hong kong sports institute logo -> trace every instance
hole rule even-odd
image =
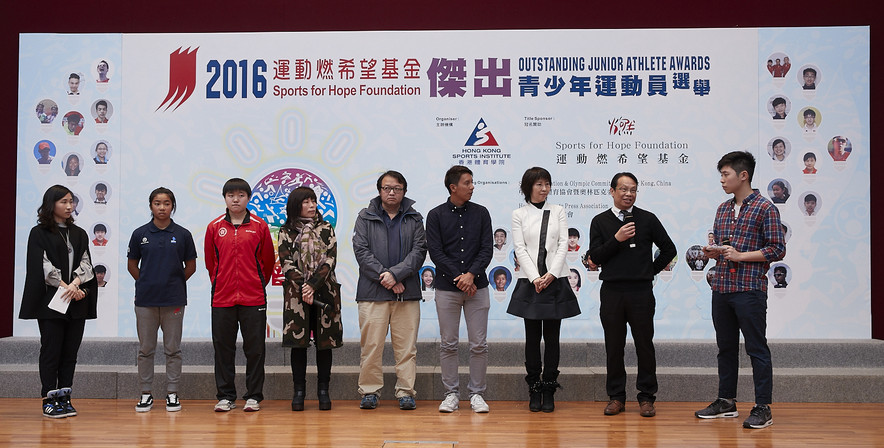
[[[182,51],[183,46],[169,54],[169,87],[166,97],[156,110],[158,111],[165,106],[164,112],[173,107],[173,111],[182,105],[194,93],[196,86],[196,55],[199,47],[192,49],[189,47]]]
[[[488,127],[483,118],[480,118],[472,133],[469,137],[464,146],[469,147],[476,147],[499,146],[489,127]]]

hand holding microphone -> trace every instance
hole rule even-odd
[[[624,211],[624,223],[627,224],[632,223],[633,227],[631,233],[629,237],[629,248],[636,248],[635,239],[634,218],[632,213],[629,211]]]
[[[310,299],[310,302],[318,307],[324,311],[328,311],[330,309],[330,305],[315,298],[314,295],[314,289],[305,283],[302,287],[302,300],[309,305],[307,299]]]
[[[732,262],[731,260],[727,259],[726,260],[726,264],[727,268],[730,273],[735,273],[736,271],[736,262]],[[730,246],[731,244],[730,238],[726,236],[721,239],[721,242],[722,246]]]

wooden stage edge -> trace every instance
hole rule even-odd
[[[642,447],[679,447],[708,446],[731,447],[884,446],[884,427],[881,423],[881,405],[877,403],[773,403],[772,408],[774,425],[758,430],[742,428],[742,420],[749,415],[751,403],[738,403],[739,417],[713,420],[696,419],[692,413],[709,403],[687,402],[657,402],[657,417],[645,418],[639,416],[636,402],[627,402],[627,412],[616,416],[603,416],[604,402],[559,402],[554,413],[529,413],[526,401],[490,401],[491,413],[475,414],[470,410],[468,401],[462,399],[460,410],[450,414],[438,413],[436,401],[419,400],[415,411],[401,411],[394,400],[382,400],[376,410],[360,410],[358,400],[336,400],[331,411],[319,411],[316,401],[308,401],[305,412],[291,412],[289,401],[269,400],[262,402],[260,412],[243,413],[241,400],[234,411],[226,413],[213,413],[214,400],[182,400],[183,408],[180,412],[166,412],[162,398],[158,399],[149,413],[135,413],[135,400],[74,399],[79,416],[53,420],[41,416],[39,399],[0,398],[0,447],[35,446],[94,447],[146,446],[255,447],[273,446],[407,448],[468,447],[584,447],[607,446]]]

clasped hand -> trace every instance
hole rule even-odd
[[[549,286],[555,278],[551,273],[547,273],[542,276],[534,280],[533,283],[535,287],[535,292],[539,293]]]
[[[72,300],[77,301],[82,300],[85,296],[85,292],[72,282],[73,283],[67,284],[62,284],[65,290],[62,294],[62,298],[69,302]]]

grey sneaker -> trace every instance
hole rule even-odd
[[[378,396],[375,394],[367,394],[363,396],[360,405],[360,409],[375,409],[378,404]]]
[[[246,403],[243,408],[244,413],[245,412],[253,412],[258,411],[260,410],[260,406],[258,401],[251,398],[246,401]]]
[[[416,409],[416,403],[413,397],[409,396],[403,396],[399,398],[399,404],[400,410],[412,410]]]
[[[709,419],[718,418],[729,418],[736,417],[739,415],[737,411],[736,401],[728,402],[728,400],[719,398],[704,409],[695,412],[695,416],[699,418]]]
[[[770,407],[767,405],[762,405],[756,404],[751,411],[749,417],[743,422],[743,428],[761,429],[770,426],[772,423],[772,415]]]
[[[475,394],[471,396],[470,401],[472,410],[476,413],[488,413],[490,410],[490,408],[482,396],[483,395]]]
[[[222,399],[215,405],[214,410],[216,412],[228,412],[236,407],[235,402],[230,400]]]
[[[147,412],[152,409],[153,399],[152,395],[149,393],[142,393],[139,401],[135,407],[136,412]]]
[[[454,412],[459,409],[459,399],[456,393],[450,393],[446,395],[444,400],[439,407],[439,412],[448,413]]]

